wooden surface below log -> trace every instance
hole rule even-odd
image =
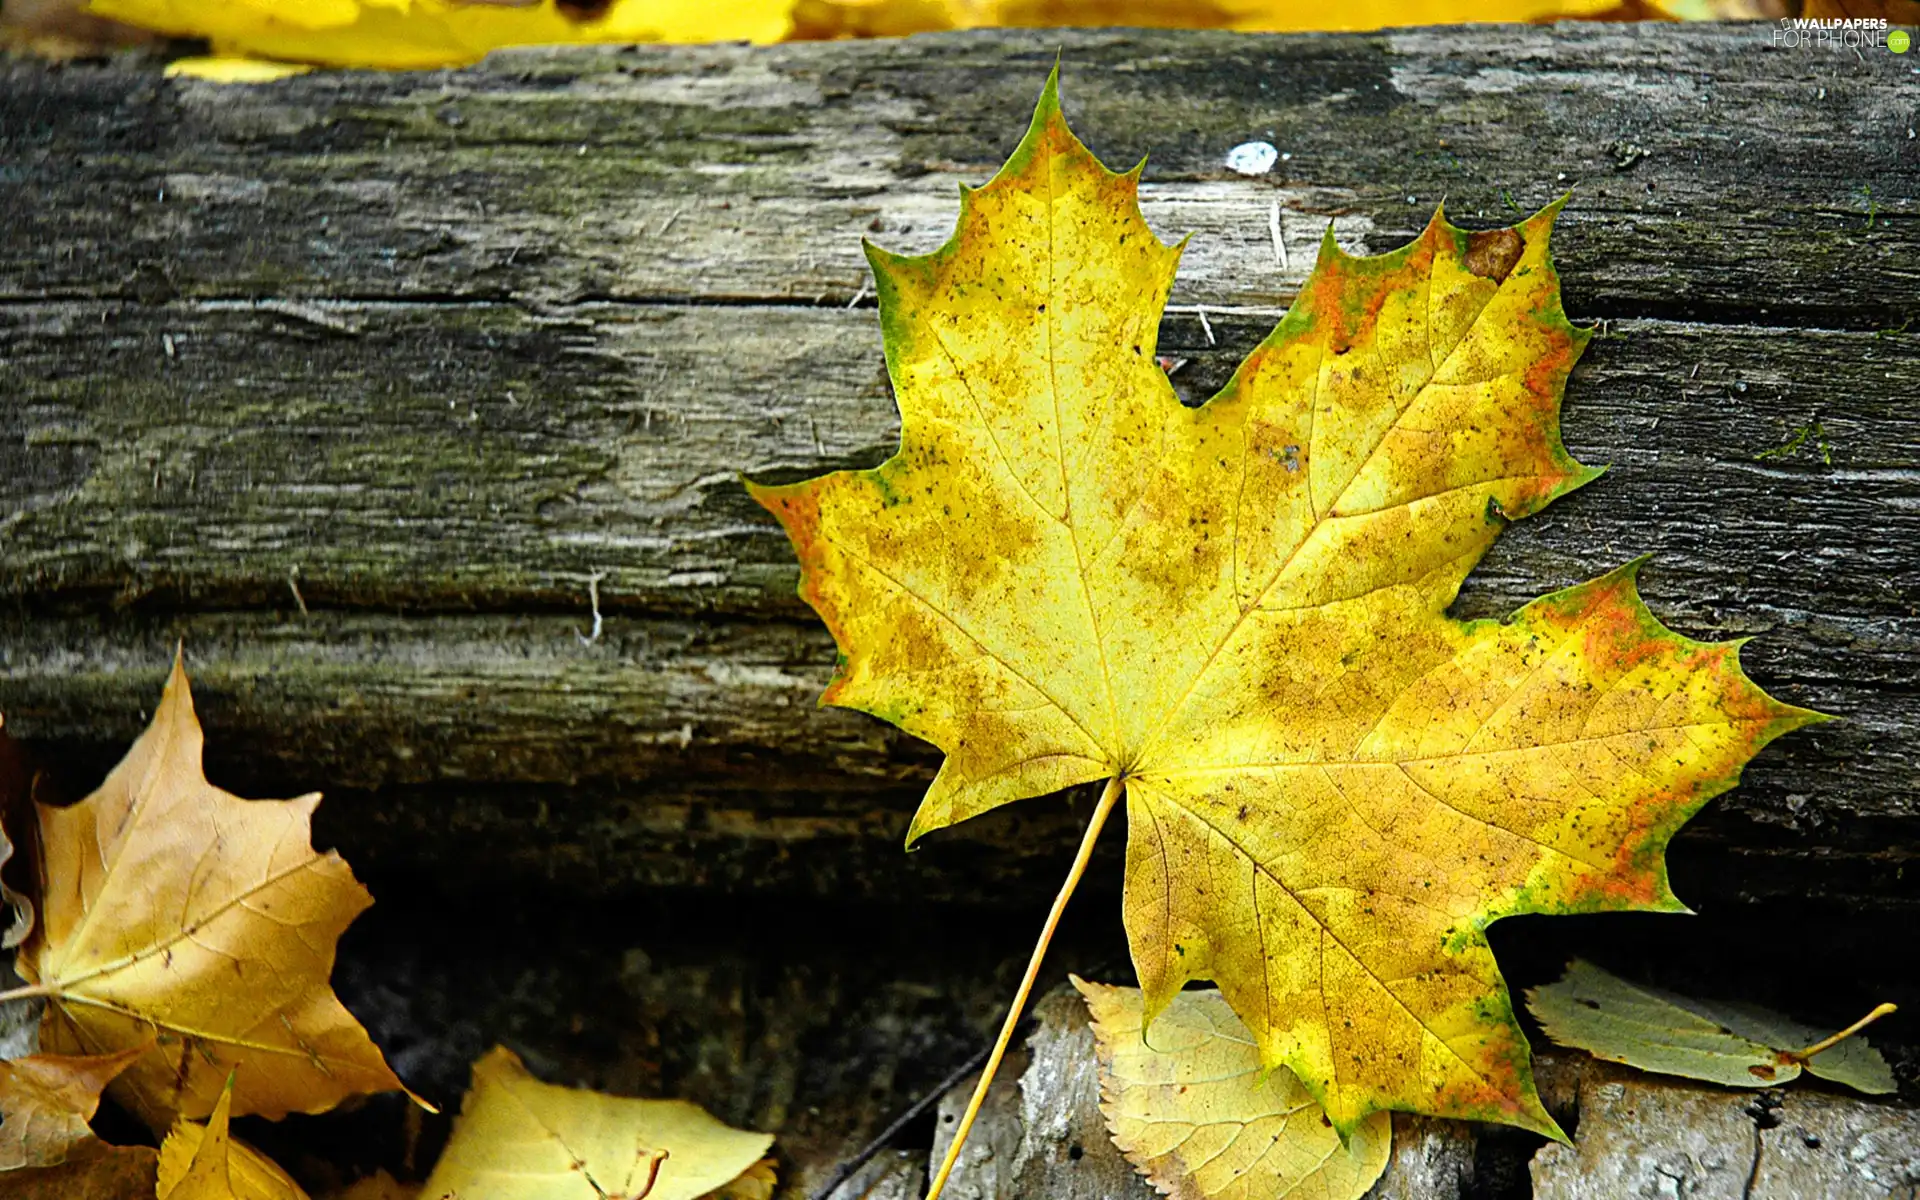
[[[141,65],[0,68],[0,578],[0,712],[77,789],[139,729],[176,640],[185,639],[221,779],[260,795],[330,788],[322,831],[376,869],[498,873],[592,893],[649,885],[1022,902],[1053,882],[1025,865],[1071,843],[1073,816],[1057,803],[945,834],[946,852],[902,859],[897,843],[934,753],[864,715],[814,708],[834,648],[797,598],[787,542],[739,488],[739,473],[785,479],[884,458],[897,432],[859,240],[925,250],[951,228],[955,183],[984,180],[1011,145],[1057,48],[1069,117],[1111,163],[1149,156],[1142,203],[1164,237],[1193,232],[1160,344],[1190,400],[1203,400],[1286,307],[1327,228],[1349,250],[1379,252],[1411,236],[1443,197],[1454,220],[1490,226],[1572,189],[1555,243],[1573,315],[1603,325],[1568,389],[1567,440],[1607,477],[1507,533],[1461,597],[1459,612],[1491,616],[1643,553],[1655,612],[1694,637],[1749,636],[1748,668],[1778,696],[1846,717],[1773,746],[1678,844],[1689,899],[1826,896],[1846,905],[1912,906],[1920,713],[1920,429],[1912,306],[1920,281],[1913,75],[1900,59],[1776,52],[1756,27],[1564,26],[1319,37],[1109,33],[989,34],[833,45],[512,52],[452,74],[320,74],[240,91],[162,78]],[[1222,165],[1228,148],[1256,138],[1285,152],[1272,174],[1244,179]]]

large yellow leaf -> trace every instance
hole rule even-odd
[[[136,1047],[115,1054],[85,1057],[37,1054],[13,1060],[0,1060],[0,1171],[55,1166],[101,1145],[89,1126],[105,1085],[143,1053],[145,1047]]]
[[[1221,392],[1199,408],[1182,407],[1154,358],[1158,325],[1180,255],[1150,231],[1136,206],[1137,173],[1109,173],[1067,129],[1050,81],[1024,139],[991,184],[962,194],[960,224],[944,248],[917,258],[869,248],[902,427],[900,451],[882,466],[753,492],[782,520],[802,562],[801,592],[834,632],[844,659],[823,701],[880,715],[947,752],[908,841],[1005,803],[1100,779],[1120,781],[1130,818],[1124,917],[1150,1020],[1193,978],[1215,979],[1270,1064],[1291,1069],[1344,1133],[1381,1108],[1500,1120],[1558,1134],[1534,1093],[1525,1043],[1484,931],[1509,914],[1683,909],[1668,888],[1663,851],[1673,832],[1769,740],[1817,716],[1773,701],[1741,674],[1734,645],[1701,645],[1665,631],[1636,597],[1633,564],[1532,603],[1505,623],[1448,618],[1458,585],[1504,527],[1599,474],[1565,453],[1557,414],[1566,376],[1588,338],[1564,317],[1547,238],[1558,204],[1511,228],[1471,234],[1437,216],[1413,244],[1376,258],[1352,258],[1327,239],[1302,295]]]
[[[473,1065],[473,1081],[451,1139],[422,1192],[423,1200],[664,1200],[692,1200],[722,1188],[751,1170],[754,1184],[771,1183],[770,1169],[758,1166],[773,1137],[727,1127],[695,1105],[683,1101],[629,1099],[546,1084],[534,1078],[511,1051],[498,1046]]]
[[[47,999],[42,1044],[61,1053],[107,1053],[151,1042],[153,1046],[112,1083],[109,1093],[159,1131],[179,1116],[205,1117],[234,1073],[235,1111],[273,1116],[329,1109],[349,1095],[400,1087],[375,1046],[327,985],[338,937],[371,900],[337,853],[316,854],[308,840],[317,794],[287,801],[246,801],[208,784],[201,770],[203,740],[183,668],[177,661],[151,725],[95,793],[71,808],[39,808],[43,878],[41,924],[19,954],[18,968]]]
[[[231,1137],[229,1125],[233,1096],[231,1087],[222,1093],[205,1126],[183,1120],[177,1123],[160,1148],[156,1194],[158,1200],[309,1200],[306,1194],[294,1180],[264,1155]]]
[[[1269,1200],[1273,1197],[1359,1200],[1385,1170],[1392,1148],[1392,1117],[1381,1111],[1365,1119],[1344,1146],[1319,1107],[1289,1071],[1263,1069],[1257,1047],[1218,990],[1183,991],[1164,1009],[1147,1039],[1140,991],[1074,980],[1091,1012],[1100,1062],[1102,1110],[1117,1147],[1160,1193],[1176,1200]]]

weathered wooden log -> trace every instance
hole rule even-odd
[[[1487,616],[1646,552],[1654,610],[1695,637],[1756,635],[1748,666],[1777,695],[1847,717],[1776,744],[1678,846],[1688,898],[1819,895],[1884,909],[1920,900],[1915,732],[1920,730],[1920,429],[1910,312],[1920,274],[1910,75],[1902,59],[1775,53],[1751,27],[1666,31],[1612,25],[1299,38],[1160,33],[993,34],[814,46],[513,52],[459,73],[309,76],[235,93],[129,66],[0,66],[0,594],[0,712],[76,786],[137,730],[177,640],[185,639],[221,779],[259,794],[330,788],[322,832],[374,869],[501,873],[596,892],[647,884],[963,899],[1018,899],[1053,886],[1025,860],[1062,849],[1075,822],[1058,804],[961,827],[916,860],[898,855],[899,838],[932,752],[863,715],[814,708],[834,651],[794,593],[791,551],[737,483],[879,461],[897,433],[858,241],[924,250],[951,228],[954,183],[988,176],[1014,139],[1057,48],[1070,116],[1110,162],[1149,155],[1143,204],[1164,236],[1194,232],[1161,343],[1190,399],[1201,400],[1285,308],[1328,225],[1349,250],[1383,250],[1411,235],[1443,196],[1455,220],[1492,225],[1572,189],[1556,242],[1572,312],[1603,327],[1568,389],[1568,443],[1610,475],[1506,534],[1459,604]],[[1272,174],[1243,179],[1221,165],[1229,147],[1256,138],[1284,151]]]

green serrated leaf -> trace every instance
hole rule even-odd
[[[1803,1066],[1794,1053],[1821,1040],[1823,1032],[1762,1008],[1744,1003],[1702,1001],[1622,979],[1584,961],[1574,960],[1561,981],[1528,991],[1527,1006],[1553,1041],[1641,1069],[1738,1087],[1769,1087],[1798,1078]],[[1873,1095],[1895,1091],[1890,1069],[1881,1054],[1860,1038],[1853,1038],[1808,1059],[1805,1066],[1819,1076]]]
[[[1685,1000],[1694,1011],[1715,1020],[1738,1035],[1777,1049],[1791,1050],[1814,1045],[1831,1032],[1799,1023],[1765,1008],[1744,1003]],[[1804,1068],[1812,1074],[1868,1094],[1890,1094],[1897,1089],[1891,1070],[1881,1053],[1860,1037],[1852,1037],[1805,1060]]]

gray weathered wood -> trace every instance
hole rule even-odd
[[[1920,1184],[1920,1115],[1909,1109],[1798,1087],[1755,1094],[1679,1083],[1591,1062],[1579,1087],[1579,1126],[1574,1146],[1546,1145],[1532,1160],[1534,1195],[1541,1200],[1613,1200],[1624,1197],[1688,1196],[1708,1200],[1796,1200],[1816,1196],[1836,1200],[1880,1200],[1911,1195]]]
[[[462,73],[316,75],[241,92],[161,79],[148,67],[0,68],[0,598],[0,710],[76,781],[138,729],[176,639],[186,639],[222,778],[258,790],[333,789],[322,825],[359,862],[548,878],[590,891],[639,883],[994,898],[1072,836],[1063,806],[954,831],[944,853],[901,859],[897,840],[933,755],[874,720],[813,708],[833,647],[794,595],[791,551],[736,483],[740,471],[781,479],[884,458],[896,432],[858,240],[924,250],[951,227],[954,183],[984,179],[1010,146],[1057,47],[1069,113],[1094,147],[1117,163],[1150,153],[1143,203],[1164,235],[1194,231],[1161,345],[1200,400],[1285,309],[1327,224],[1348,249],[1380,251],[1410,235],[1444,194],[1454,219],[1491,224],[1574,188],[1556,243],[1572,311],[1607,322],[1568,390],[1568,443],[1610,475],[1506,535],[1462,597],[1461,612],[1488,615],[1646,552],[1655,611],[1696,637],[1760,635],[1746,659],[1776,694],[1848,717],[1781,742],[1683,840],[1709,896],[1827,895],[1847,903],[1911,904],[1920,695],[1920,429],[1910,312],[1920,274],[1911,75],[1898,60],[1774,53],[1752,28],[1667,31],[1608,26],[1298,38],[1159,33],[1000,34],[816,46],[516,52]],[[1225,150],[1257,137],[1292,156],[1257,180],[1224,170]],[[604,636],[583,645],[596,577]],[[1284,262],[1267,231],[1275,204],[1286,234]]]

